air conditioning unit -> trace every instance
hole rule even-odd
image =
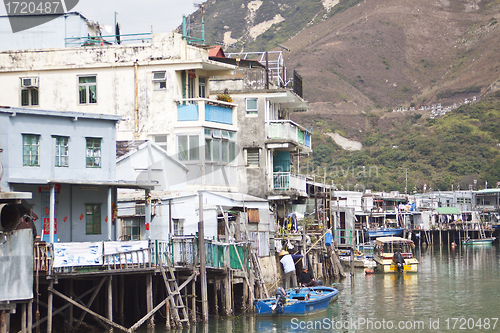
[[[166,71],[163,71],[159,72],[153,72],[153,81],[165,81],[166,79]]]
[[[24,88],[38,87],[38,77],[33,77],[29,78],[21,78],[21,86]]]

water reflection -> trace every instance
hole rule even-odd
[[[366,323],[371,320],[373,324],[379,322],[408,325],[422,324],[418,332],[429,332],[446,331],[446,319],[457,317],[480,319],[498,317],[498,301],[500,297],[500,289],[499,285],[500,267],[499,245],[485,246],[458,246],[453,249],[449,246],[432,246],[417,248],[416,256],[420,263],[418,273],[414,274],[381,274],[365,275],[362,269],[355,271],[355,275],[333,286],[339,289],[339,297],[337,302],[331,304],[327,311],[322,314],[295,319],[291,318],[264,318],[249,316],[227,318],[211,319],[209,324],[199,324],[188,331],[193,333],[218,332],[245,332],[272,333],[305,331],[310,332],[364,332],[385,331],[374,327],[369,328]],[[157,322],[156,333],[164,333],[161,324]],[[349,327],[345,325],[364,322],[364,326]],[[472,331],[486,331],[475,327]],[[491,331],[498,331],[500,327],[498,322],[496,329]],[[302,330],[298,324],[303,320]],[[396,325],[392,330],[398,330]]]

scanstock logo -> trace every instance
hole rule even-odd
[[[70,11],[78,4],[79,0],[29,0],[23,1],[3,0],[13,33],[19,32],[25,30],[44,24],[61,16]]]

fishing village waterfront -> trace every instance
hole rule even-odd
[[[116,21],[113,35],[103,36],[103,26],[76,12],[53,16],[41,27],[34,15],[22,18],[33,24],[21,40],[9,34],[0,51],[0,220],[0,333],[157,332],[366,332],[394,330],[411,330],[427,332],[453,330],[490,331],[499,330],[495,311],[500,294],[497,282],[499,274],[500,182],[470,174],[459,184],[425,178],[407,181],[419,171],[398,163],[392,169],[359,158],[349,166],[335,165],[337,155],[326,150],[321,134],[313,136],[313,122],[302,123],[294,117],[314,109],[304,97],[302,75],[285,67],[287,46],[278,50],[225,52],[222,46],[205,44],[203,8],[200,4],[202,37],[192,35],[191,18],[183,17],[182,32],[121,34]],[[384,182],[382,175],[405,173],[405,185]],[[0,16],[1,29],[12,17]]]
[[[380,274],[366,275],[363,269],[356,269],[353,278],[349,277],[339,282],[331,282],[340,290],[338,301],[330,304],[327,312],[309,317],[263,318],[250,315],[243,315],[232,317],[211,317],[208,324],[199,323],[188,330],[178,330],[174,332],[232,332],[236,333],[251,332],[363,332],[407,331],[412,332],[454,332],[458,331],[477,332],[494,332],[499,330],[498,300],[500,296],[498,281],[500,271],[500,246],[496,244],[487,246],[469,247],[429,246],[418,247],[416,253],[420,264],[418,273],[402,274]],[[160,327],[153,332],[159,333],[166,331]],[[396,328],[401,324],[401,329]],[[140,330],[144,333],[149,331]]]

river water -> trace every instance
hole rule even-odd
[[[188,332],[257,332],[261,333],[300,332],[382,332],[390,331],[439,332],[465,331],[474,332],[500,332],[500,326],[500,272],[500,259],[499,244],[479,246],[457,246],[454,250],[447,246],[433,246],[416,248],[416,256],[420,263],[417,274],[378,274],[366,275],[363,269],[356,270],[354,276],[332,285],[340,290],[338,301],[330,304],[328,311],[318,315],[296,318],[263,318],[250,316],[210,318],[209,324],[198,324]],[[156,333],[166,332],[157,322]]]

